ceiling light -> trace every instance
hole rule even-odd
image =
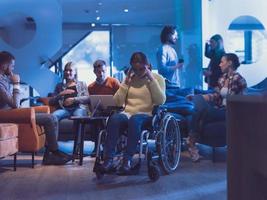
[[[124,13],[125,11],[126,13],[130,11],[128,9],[124,9]]]
[[[99,10],[95,10],[96,13],[99,13]]]
[[[99,6],[103,6],[101,5],[104,3],[100,2],[98,4]]]
[[[95,27],[97,25],[95,23],[91,23],[91,27]]]
[[[99,21],[100,19],[99,15],[97,18],[96,16],[96,20]]]

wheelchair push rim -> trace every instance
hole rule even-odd
[[[157,138],[157,150],[159,155],[159,159],[161,166],[163,170],[166,174],[169,174],[175,171],[178,166],[180,159],[181,146],[181,142],[179,126],[175,118],[169,113],[167,113],[162,120],[160,132]]]

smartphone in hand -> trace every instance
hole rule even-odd
[[[184,63],[184,59],[183,58],[179,58],[178,61],[178,63]]]

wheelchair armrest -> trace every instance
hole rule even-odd
[[[158,114],[162,112],[167,112],[167,106],[163,105],[158,105],[154,106],[152,111],[152,115],[154,115]]]

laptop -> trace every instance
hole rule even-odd
[[[90,95],[90,101],[92,113],[91,114],[92,117],[96,116],[99,112],[103,112],[104,111],[109,109],[107,108],[112,108],[117,107],[117,106],[113,98],[113,95]]]

